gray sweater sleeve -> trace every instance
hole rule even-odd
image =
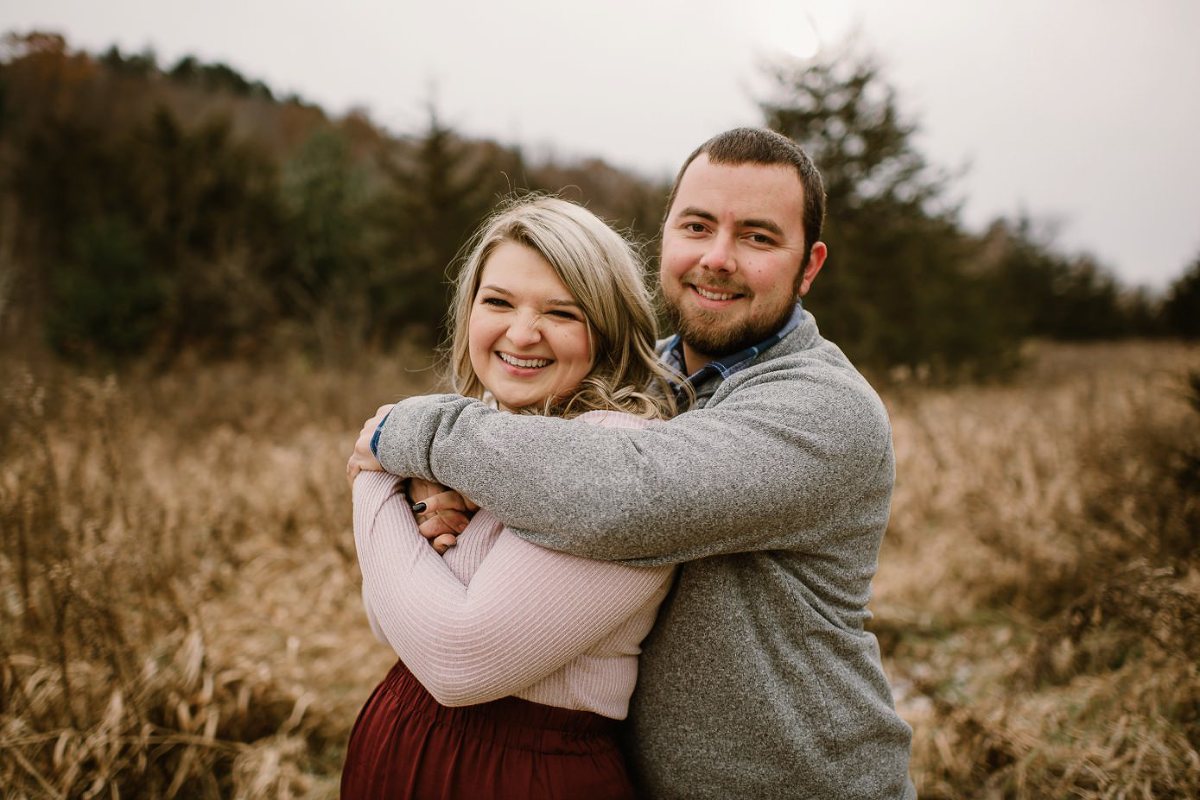
[[[752,367],[730,378],[708,406],[640,430],[604,428],[556,418],[501,413],[453,394],[411,398],[396,405],[379,438],[379,460],[389,472],[432,479],[455,488],[495,514],[521,536],[543,546],[586,557],[649,564],[676,563],[724,553],[782,549],[821,551],[828,536],[843,537],[880,522],[864,519],[854,500],[863,492],[890,491],[893,472],[889,426],[880,400],[859,376],[820,365],[777,359],[767,368]]]

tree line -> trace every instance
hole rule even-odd
[[[335,119],[297,96],[281,97],[225,64],[205,64],[190,56],[162,68],[152,53],[122,54],[115,46],[99,57],[71,50],[61,35],[7,34],[0,49],[0,330],[6,339],[49,348],[63,358],[108,363],[147,358],[167,362],[183,351],[210,356],[249,356],[300,347],[334,357],[412,337],[433,345],[442,336],[448,278],[463,242],[484,215],[507,196],[532,191],[559,193],[584,203],[653,253],[668,187],[593,159],[566,163],[527,159],[520,148],[460,135],[430,107],[423,130],[403,137],[386,133],[360,111]],[[1161,299],[1126,289],[1092,257],[1060,253],[1029,218],[999,219],[983,234],[969,233],[959,222],[947,174],[928,164],[912,142],[916,124],[905,118],[886,80],[868,59],[848,57],[774,68],[771,96],[762,100],[763,123],[805,145],[826,178],[830,212],[826,230],[832,256],[808,301],[826,333],[865,366],[908,370],[937,377],[987,376],[1015,365],[1020,341],[1031,336],[1078,340],[1154,335],[1200,336],[1200,258]]]

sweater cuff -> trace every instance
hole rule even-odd
[[[391,413],[390,411],[380,422],[377,426],[370,441],[370,449],[373,455],[378,459],[378,445],[382,430],[387,421]]]

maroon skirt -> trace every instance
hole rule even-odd
[[[484,704],[452,708],[439,705],[399,660],[362,708],[350,735],[341,784],[342,799],[397,798],[484,800],[582,798],[631,800],[635,795],[618,743],[619,722],[593,713],[557,708],[510,697]]]

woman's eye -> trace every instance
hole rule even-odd
[[[507,308],[511,305],[506,300],[496,297],[489,297],[481,300],[481,304],[498,308]]]
[[[567,311],[559,310],[549,311],[548,314],[560,319],[578,321],[579,317],[574,313]]]

